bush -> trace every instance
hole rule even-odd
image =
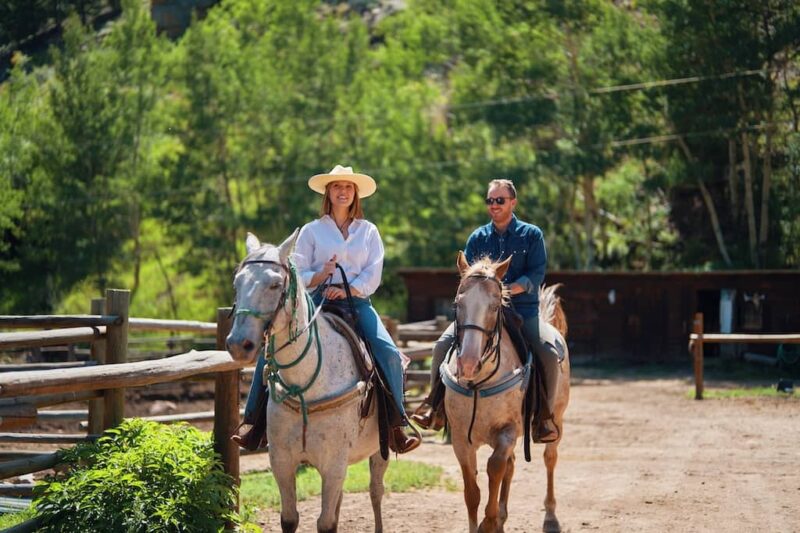
[[[209,532],[222,530],[227,520],[237,523],[240,518],[231,511],[237,494],[232,478],[223,472],[209,435],[186,424],[165,425],[131,418],[116,428],[109,431],[95,443],[79,445],[63,452],[64,462],[72,466],[67,471],[50,477],[36,488],[34,505],[45,524],[41,531],[86,533],[97,532],[176,532],[180,531]]]

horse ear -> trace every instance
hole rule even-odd
[[[299,228],[296,228],[292,234],[279,246],[279,255],[281,263],[287,263],[289,256],[293,250],[297,239],[299,234]]]
[[[261,246],[259,239],[255,235],[248,231],[246,239],[246,251],[248,255]]]
[[[469,265],[463,252],[463,251],[459,250],[456,263],[460,274],[463,275],[465,271],[469,268]]]
[[[510,265],[513,256],[509,256],[506,260],[502,262],[496,267],[495,272],[495,276],[498,280],[502,281],[502,280]]]

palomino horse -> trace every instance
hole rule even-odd
[[[347,466],[370,457],[370,489],[376,532],[382,531],[381,502],[384,491],[383,478],[389,462],[380,455],[378,420],[374,401],[367,419],[360,420],[364,386],[347,340],[335,331],[324,315],[317,316],[314,304],[299,279],[290,258],[298,234],[297,230],[278,247],[262,243],[250,233],[246,241],[247,255],[235,274],[235,317],[227,342],[228,351],[238,360],[254,360],[263,341],[267,341],[265,381],[270,383],[270,399],[267,410],[270,462],[281,495],[281,527],[283,532],[295,532],[299,522],[296,494],[295,475],[299,464],[310,464],[319,471],[322,479],[322,509],[317,521],[319,532],[336,532]]]
[[[532,369],[531,360],[522,365],[502,323],[501,307],[508,304],[509,292],[500,281],[508,268],[511,258],[501,263],[493,263],[486,258],[468,266],[463,254],[459,253],[457,264],[462,277],[456,297],[456,331],[455,356],[442,363],[441,374],[446,387],[445,406],[453,447],[462,471],[470,532],[501,532],[508,514],[509,493],[515,465],[514,449],[519,436],[523,434],[523,397]],[[540,326],[542,339],[552,339],[565,350],[553,413],[559,432],[559,440],[545,445],[544,460],[547,470],[547,494],[544,502],[546,513],[543,526],[545,531],[561,531],[556,515],[553,480],[557,457],[557,449],[563,429],[563,414],[567,406],[569,394],[569,362],[563,336],[566,332],[566,321],[553,288],[540,290]],[[494,450],[488,461],[489,492],[483,521],[478,525],[479,488],[477,484],[477,449],[484,444],[490,445]]]

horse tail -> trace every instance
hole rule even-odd
[[[568,328],[565,314],[562,306],[561,299],[555,292],[563,285],[561,283],[549,286],[543,285],[539,288],[539,305],[540,317],[546,322],[554,326],[561,334],[565,339],[566,337]]]

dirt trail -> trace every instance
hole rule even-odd
[[[556,476],[557,513],[564,531],[645,532],[687,531],[732,532],[800,532],[800,399],[769,398],[695,401],[686,396],[692,385],[687,379],[577,380],[573,385]],[[410,454],[407,459],[441,465],[459,488],[458,493],[441,490],[385,495],[383,510],[385,531],[455,532],[467,530],[459,468],[449,446],[429,437],[421,448]],[[520,444],[506,527],[507,532],[540,531],[544,514],[545,472],[541,458],[542,446],[535,446],[532,463],[524,463]],[[346,494],[342,506],[340,528],[342,532],[372,532],[373,520],[368,494]],[[300,532],[314,532],[320,498],[300,502]],[[278,512],[266,511],[259,517],[266,531],[280,531]],[[266,455],[243,458],[243,470],[264,468],[269,461]],[[490,450],[485,447],[480,455],[482,494],[486,494],[485,462]]]

